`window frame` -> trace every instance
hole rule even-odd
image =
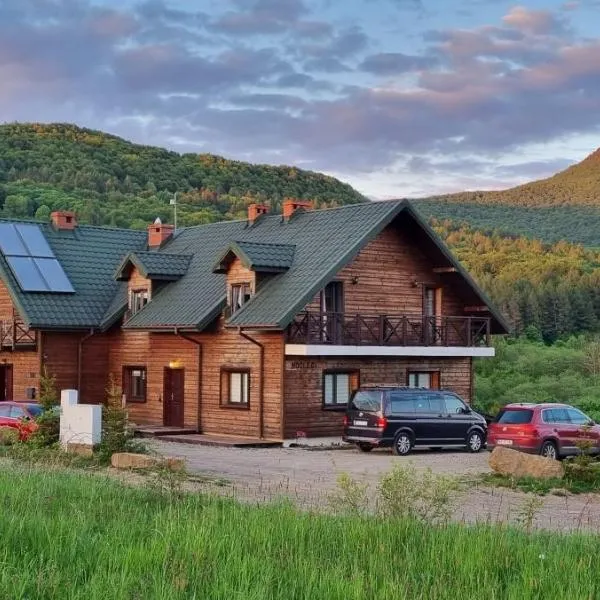
[[[251,402],[251,369],[247,367],[228,366],[220,368],[220,383],[219,396],[221,408],[229,408],[237,410],[250,410]],[[246,378],[246,402],[231,402],[231,376],[235,374],[242,374],[242,393],[243,391],[243,382]]]
[[[232,314],[244,307],[253,295],[251,282],[230,283],[229,306],[231,314]],[[243,301],[239,304],[240,297]]]
[[[407,369],[406,376],[406,386],[412,389],[427,389],[435,391],[438,391],[442,389],[441,382],[441,370],[437,369]],[[430,387],[426,388],[416,387],[411,387],[410,382],[411,375],[419,376],[419,375],[429,374],[430,378]]]
[[[360,369],[336,368],[338,369],[324,369],[322,373],[321,384],[322,410],[329,411],[346,411],[353,392],[360,388]],[[326,403],[325,384],[327,376],[334,376],[332,392],[334,398],[337,397],[337,375],[348,375],[349,377],[348,385],[349,391],[348,400],[344,403],[332,403]],[[353,377],[355,378],[353,383]]]
[[[142,365],[124,365],[122,373],[122,386],[126,404],[143,404],[147,402],[147,391],[148,387],[147,376],[147,367]],[[133,396],[133,371],[142,371],[143,387],[143,396]]]
[[[128,306],[130,315],[132,316],[136,314],[144,308],[150,301],[150,290],[147,288],[139,288],[135,289],[131,289],[129,292],[129,299]],[[138,299],[145,300],[145,302],[141,303],[137,301]]]

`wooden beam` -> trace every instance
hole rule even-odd
[[[448,273],[453,273],[457,272],[457,268],[450,266],[446,267],[439,267],[433,268],[433,272],[437,274]]]
[[[489,310],[488,306],[482,305],[478,305],[480,306],[465,306],[463,310],[465,311],[463,312],[488,312]]]

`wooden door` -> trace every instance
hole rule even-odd
[[[180,427],[184,427],[184,369],[178,369],[164,368],[164,392],[163,396],[164,400],[164,408],[163,421],[165,426]]]
[[[13,400],[13,369],[12,365],[2,365],[0,368],[0,401],[6,401]]]

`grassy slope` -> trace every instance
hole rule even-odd
[[[150,490],[125,488],[113,482],[82,475],[20,470],[8,467],[0,471],[0,494],[3,504],[3,517],[0,521],[0,598],[115,600],[127,599],[166,600],[174,598],[267,600],[272,598],[346,600],[373,598],[441,599],[479,598],[523,600],[596,597],[600,591],[597,538],[590,536],[529,535],[513,530],[487,527],[467,528],[459,525],[437,528],[407,522],[321,516],[295,513],[290,507],[253,507],[191,495],[173,504]]]

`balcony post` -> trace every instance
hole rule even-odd
[[[491,346],[491,319],[488,317],[486,320],[486,346],[489,347]]]
[[[472,317],[468,317],[467,328],[467,347],[471,347],[472,345]]]

